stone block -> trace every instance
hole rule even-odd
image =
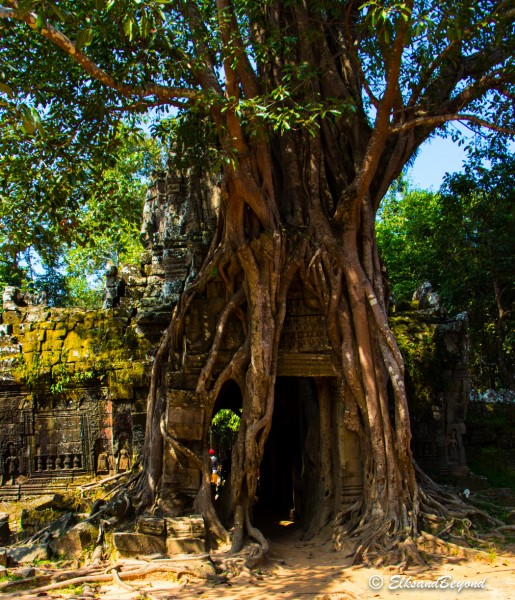
[[[66,337],[67,333],[67,329],[61,326],[61,327],[54,329],[47,329],[46,334],[46,341],[53,340],[62,340]]]
[[[25,317],[25,322],[32,323],[47,321],[50,316],[50,311],[47,309],[36,307],[31,307],[27,309]]]
[[[33,577],[36,575],[36,569],[33,567],[28,567],[20,569],[16,570],[16,575],[23,579],[25,579]]]
[[[68,334],[65,339],[63,345],[63,350],[69,352],[81,350],[83,346],[83,340],[81,336],[77,332],[73,331]]]
[[[39,503],[34,508],[34,510],[39,511],[43,511],[48,509],[59,510],[65,510],[69,509],[69,502],[67,503],[65,498],[62,494],[56,493],[51,495],[41,497]]]
[[[156,286],[161,287],[164,281],[164,271],[162,274],[158,274],[153,271],[151,276],[149,276],[147,282],[148,286]]]
[[[41,342],[36,341],[32,342],[33,341],[27,341],[23,340],[22,346],[22,350],[24,354],[28,353],[35,352],[39,353],[41,350]]]
[[[173,434],[177,439],[188,440],[201,440],[203,433],[204,410],[195,405],[187,407],[172,406],[169,411],[168,421],[169,427],[173,432]]]
[[[160,536],[164,534],[166,527],[166,523],[164,519],[158,517],[140,516],[137,521],[137,532],[142,533]]]
[[[56,340],[51,340],[44,342],[41,346],[41,351],[44,352],[59,352],[62,350],[63,346],[63,340],[61,339],[54,339]]]
[[[5,324],[10,324],[15,325],[20,323],[24,315],[24,312],[17,309],[10,309],[6,311],[4,307],[4,311],[2,314],[2,322]]]
[[[0,325],[0,336],[9,335],[13,334],[13,325],[9,323],[5,323]]]
[[[0,565],[4,570],[6,566],[7,568],[7,563],[8,559],[7,550],[5,547],[1,547],[0,550]],[[1,572],[0,575],[1,577]]]
[[[33,563],[37,561],[46,560],[49,558],[48,545],[31,545],[29,546],[12,547],[7,549],[8,563],[16,565],[16,564]]]
[[[126,295],[128,299],[133,300],[140,300],[144,297],[145,293],[145,287],[143,286],[131,286],[126,289]]]
[[[152,535],[141,533],[115,532],[113,535],[113,545],[120,555],[129,557],[138,555],[145,556],[156,554],[164,555],[166,551],[166,547],[164,538]]]
[[[120,266],[120,276],[127,281],[131,277],[137,277],[141,275],[141,269],[138,265],[130,264],[125,264]]]
[[[70,558],[79,558],[86,549],[93,547],[98,537],[99,529],[91,523],[81,522],[74,527],[54,538],[50,543],[50,549],[54,555]]]
[[[142,253],[140,259],[142,265],[152,264],[151,263],[152,259],[152,254],[151,250],[147,250],[143,252]]]
[[[119,298],[119,308],[124,310],[128,312],[132,311],[134,304],[133,298],[126,295],[126,296]]]
[[[189,493],[195,496],[200,486],[200,472],[197,467],[192,468],[182,467],[177,468],[173,465],[168,465],[168,458],[166,458],[162,481],[163,486],[171,486],[175,489],[179,489],[185,493]]]
[[[46,339],[46,331],[44,330],[34,330],[25,334],[25,343],[29,342],[40,343],[44,342]]]
[[[170,518],[166,518],[166,529],[168,537],[177,539],[180,538],[195,538],[204,539],[206,534],[204,521],[201,515],[190,515],[192,516]]]
[[[33,324],[29,324],[19,323],[13,325],[13,334],[17,336],[23,336],[27,333],[33,330],[34,328]]]
[[[120,383],[114,382],[109,385],[109,389],[111,398],[119,400],[131,400],[133,396],[133,386],[129,384],[125,383]]]
[[[161,325],[166,327],[169,324],[171,316],[171,312],[166,311],[166,312],[157,311],[149,310],[144,310],[137,313],[136,319],[137,323],[143,325]]]
[[[48,350],[44,352],[43,357],[43,364],[50,366],[53,366],[59,363],[61,358],[61,353],[57,350]]]
[[[10,538],[9,518],[8,514],[4,513],[0,513],[0,544],[9,544]]]
[[[182,554],[193,554],[204,553],[206,550],[205,540],[198,538],[181,538],[167,537],[166,542],[166,549],[169,555]]]

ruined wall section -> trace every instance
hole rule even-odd
[[[157,173],[153,186],[149,189],[144,208],[141,239],[145,249],[142,255],[142,264],[139,273],[133,268],[120,272],[130,287],[128,293],[134,300],[138,309],[135,320],[148,335],[161,330],[169,321],[173,305],[177,302],[184,287],[195,275],[202,265],[216,226],[216,213],[220,200],[220,192],[214,180],[208,177],[200,178],[189,172],[182,173],[170,168],[167,172]]]
[[[427,282],[416,293],[411,304],[394,313],[390,319],[390,324],[404,358],[406,370],[406,381],[413,438],[412,447],[415,458],[423,470],[438,481],[449,483],[465,481],[469,475],[464,444],[467,411],[471,386],[468,368],[468,325],[466,312],[451,317],[440,304],[438,296]]]
[[[12,299],[17,296],[12,289],[7,289],[4,296],[0,341],[0,467],[4,484],[13,483],[12,472],[14,463],[14,482],[35,486],[38,480],[75,481],[79,478],[116,472],[119,468],[120,455],[127,454],[124,469],[132,461],[143,441],[147,392],[153,348],[149,340],[135,330],[132,310],[123,307],[101,310],[60,309],[43,306],[21,306]]]

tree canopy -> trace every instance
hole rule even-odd
[[[345,197],[370,189],[376,208],[390,184],[423,141],[438,128],[445,134],[445,124],[459,119],[475,130],[484,127],[497,132],[513,132],[513,10],[508,2],[356,2],[325,1],[310,5],[297,28],[288,23],[288,14],[301,13],[302,3],[247,2],[96,0],[79,4],[64,1],[8,0],[0,10],[0,24],[3,42],[0,51],[0,111],[2,134],[0,144],[0,174],[2,179],[3,253],[12,260],[30,245],[48,264],[55,264],[56,239],[80,244],[94,237],[94,228],[110,227],[98,217],[78,218],[88,205],[106,206],[102,213],[113,223],[131,204],[108,192],[111,184],[102,178],[114,167],[129,125],[148,110],[167,117],[170,109],[209,115],[218,132],[219,143],[211,145],[212,165],[235,164],[245,136],[304,129],[314,136],[325,121],[340,121],[352,147],[345,151],[357,167],[331,176],[344,181],[345,193],[331,210],[339,221]],[[298,52],[298,46],[313,44],[326,28],[332,39],[324,54]],[[186,148],[198,147],[205,137],[192,140],[192,126],[173,130],[187,138]],[[357,122],[366,142],[356,143]],[[339,69],[344,77],[332,78],[331,69]],[[314,83],[324,78],[324,90]]]
[[[326,119],[361,120],[368,131],[368,152],[380,141],[384,158],[401,153],[404,162],[436,128],[456,119],[467,123],[473,128],[484,126],[497,131],[513,132],[513,9],[508,2],[371,2],[361,3],[325,0],[306,7],[300,2],[197,1],[155,1],[119,0],[74,2],[37,0],[8,0],[1,9],[3,40],[1,52],[2,131],[8,130],[4,148],[24,146],[20,156],[36,153],[38,144],[53,148],[52,161],[47,168],[61,172],[54,193],[58,221],[68,218],[76,205],[68,187],[87,175],[72,168],[99,151],[104,162],[112,161],[116,148],[109,146],[121,115],[174,107],[182,110],[200,107],[211,115],[218,129],[225,129],[223,149],[228,161],[238,153],[239,127],[249,134],[256,131],[281,130],[303,127],[315,132]],[[332,37],[326,57],[299,53],[298,47],[313,44],[326,28]],[[358,187],[373,176],[378,164],[362,149],[360,159],[365,168],[358,181],[349,176],[348,186]],[[399,167],[391,157],[381,169],[376,195],[381,197]],[[329,83],[332,58],[338,60],[344,78]],[[292,27],[287,21],[288,13],[296,14],[300,26]],[[321,79],[327,80],[324,91],[313,83]]]

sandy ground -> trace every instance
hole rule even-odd
[[[299,532],[289,530],[273,538],[268,558],[261,568],[260,578],[256,579],[244,574],[223,584],[209,585],[190,582],[183,587],[172,581],[167,581],[157,575],[144,582],[131,582],[140,592],[149,592],[151,598],[162,600],[201,598],[211,600],[227,599],[242,600],[261,600],[277,598],[287,600],[338,600],[384,598],[443,600],[467,599],[474,600],[515,600],[515,548],[497,553],[492,553],[488,559],[468,561],[456,564],[437,564],[429,568],[419,569],[400,575],[391,569],[375,569],[351,567],[349,559],[345,559],[343,554],[332,551],[330,545],[322,546],[301,541]],[[113,584],[94,589],[95,597],[107,600],[135,600],[143,597]]]

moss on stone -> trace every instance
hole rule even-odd
[[[433,400],[438,387],[439,375],[441,368],[437,346],[436,326],[419,319],[415,315],[404,314],[395,316],[390,319],[390,325],[404,359],[407,377],[406,383],[411,404],[424,410]]]

